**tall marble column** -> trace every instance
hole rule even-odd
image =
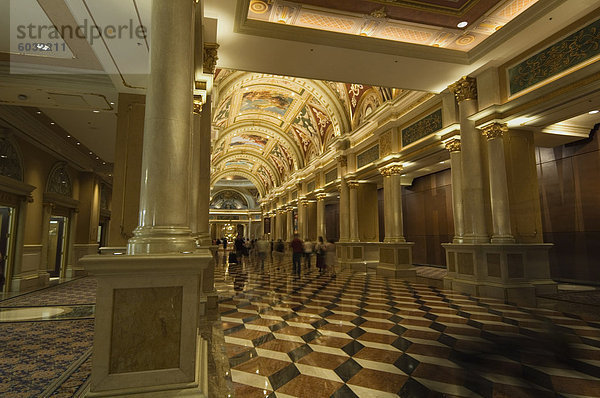
[[[188,175],[190,168],[190,128],[193,92],[191,86],[193,47],[192,37],[194,17],[194,3],[188,0],[154,0],[152,4],[152,22],[150,60],[151,73],[148,79],[142,161],[142,179],[140,195],[139,224],[128,244],[128,254],[174,253],[194,250],[196,245],[189,226],[188,204],[189,200]]]
[[[358,211],[358,189],[359,183],[356,181],[348,181],[347,184],[349,192],[349,242],[360,242],[359,234]]]
[[[338,167],[340,171],[340,176],[341,176],[339,188],[340,193],[339,206],[340,216],[339,214],[340,230],[340,242],[348,242],[350,239],[350,232],[349,221],[350,217],[349,206],[349,189],[346,180],[344,179],[344,175],[346,171],[347,161],[345,156],[340,156],[338,159]]]
[[[383,176],[384,194],[385,234],[384,242],[405,242],[403,227],[402,200],[402,193],[401,182],[402,166],[399,164],[392,164],[383,167],[380,171]]]
[[[465,228],[464,243],[484,243],[489,242],[487,223],[485,213],[484,177],[483,173],[481,139],[480,133],[475,127],[475,122],[468,118],[478,111],[476,79],[466,76],[449,87],[458,102],[461,134],[462,158],[462,180],[464,207],[464,222]]]
[[[493,234],[491,240],[494,243],[511,243],[515,241],[512,233],[510,219],[509,198],[504,147],[504,140],[503,136],[508,130],[507,124],[493,123],[483,128],[483,134],[487,138],[489,167],[490,175],[490,193],[493,227]]]
[[[464,236],[464,221],[462,189],[461,151],[461,144],[460,140],[454,139],[446,143],[446,148],[450,153],[451,172],[452,184],[452,197],[453,209],[454,229],[455,235],[453,241],[455,243],[462,243]]]
[[[197,234],[198,244],[204,248],[212,244],[211,240],[209,227],[210,197],[210,165],[211,131],[212,125],[211,120],[212,116],[211,107],[211,96],[207,95],[206,103],[202,106],[200,122],[199,141],[200,148],[199,161],[200,171],[198,177],[199,192],[198,196],[197,209]]]
[[[293,222],[294,210],[292,206],[291,206],[287,208],[286,217],[286,228],[287,232],[286,237],[287,241],[291,241],[293,239],[294,233],[294,224]]]
[[[86,256],[80,261],[97,280],[96,317],[90,386],[86,397],[145,396],[207,396],[207,343],[198,333],[199,310],[203,305],[203,274],[213,260],[208,250],[197,250],[189,224],[189,188],[192,97],[192,55],[195,8],[202,4],[187,0],[153,0],[151,6],[150,74],[147,86],[147,101],[143,147],[139,224],[128,244],[128,255],[110,255]]]
[[[328,195],[324,193],[320,193],[315,196],[317,196],[317,237],[322,237],[325,241],[327,240],[326,233],[325,205],[325,201]]]
[[[309,201],[305,199],[304,199],[300,201],[299,209],[299,213],[301,216],[300,221],[301,219],[301,235],[303,240],[307,240],[309,239],[308,228],[309,225],[308,220],[308,209]]]

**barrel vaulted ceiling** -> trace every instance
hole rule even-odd
[[[252,180],[263,195],[289,178],[291,174],[307,165],[328,150],[334,139],[358,126],[372,112],[387,99],[391,98],[392,90],[358,84],[350,84],[218,69],[215,78],[215,98],[213,112],[213,129],[216,133],[212,155],[213,183],[224,177],[238,175]]]

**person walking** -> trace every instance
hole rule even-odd
[[[244,253],[245,245],[244,238],[240,235],[242,234],[238,234],[238,235],[234,241],[234,249],[238,258],[238,259],[241,263]]]
[[[223,250],[226,251],[227,249],[227,239],[225,236],[222,240],[223,246]]]
[[[304,242],[304,251],[305,265],[308,270],[310,270],[311,266],[311,260],[314,249],[314,243],[309,240],[308,240]]]
[[[301,266],[301,259],[304,252],[304,245],[302,241],[299,237],[298,234],[294,234],[294,239],[289,243],[292,249],[292,253],[293,273],[298,276],[300,276]]]
[[[325,253],[326,253],[325,249],[326,249],[323,238],[324,237],[320,236],[317,243],[315,247],[316,259],[316,265],[320,272],[321,273],[323,273],[325,268]]]
[[[284,244],[282,240],[283,239],[278,239],[277,243],[275,245],[275,249],[274,253],[277,259],[277,265],[278,265],[277,269],[279,270],[280,266],[281,266],[284,254],[285,248]]]
[[[325,246],[325,269],[332,277],[336,277],[336,268],[335,270],[337,260],[335,243],[331,238]]]
[[[269,245],[271,244],[267,241],[265,236],[264,236],[256,242],[256,248],[258,256],[258,262],[260,263],[261,269],[262,270],[264,270],[264,264],[266,257],[271,245]]]

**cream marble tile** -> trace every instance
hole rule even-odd
[[[343,380],[332,370],[313,366],[304,364],[296,363],[295,365],[301,373],[308,376],[312,376],[320,378],[326,379],[337,382],[343,383]]]
[[[277,339],[290,341],[295,342],[303,343],[304,345],[305,341],[299,336],[297,336],[279,333],[274,332],[273,334]]]
[[[444,383],[421,378],[414,378],[416,380],[428,388],[437,392],[449,394],[461,397],[476,398],[481,398],[481,396],[470,390],[462,386],[451,384]]]
[[[286,353],[278,351],[263,349],[259,347],[256,348],[257,356],[260,357],[264,357],[278,360],[288,362],[292,362],[291,358]]]
[[[375,370],[402,375],[407,375],[405,373],[392,364],[379,362],[375,361],[358,358],[352,358],[364,368]]]
[[[228,336],[224,336],[225,342],[231,344],[235,344],[249,347],[253,347],[253,344],[251,340],[249,340]]]
[[[312,344],[308,344],[309,346],[313,351],[325,353],[348,357],[350,356],[340,348],[330,347],[322,345]]]
[[[368,347],[398,352],[401,351],[392,346],[391,345],[373,342],[368,341],[360,340],[360,343],[365,346]]]
[[[360,398],[397,398],[398,395],[376,390],[370,389],[365,387],[349,384],[346,385]]]
[[[273,389],[267,377],[260,375],[252,373],[243,372],[232,368],[231,373],[232,381],[234,382],[251,386],[261,389],[270,390],[272,391]]]

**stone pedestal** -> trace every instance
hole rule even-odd
[[[372,269],[376,268],[379,261],[379,242],[339,242],[336,244],[337,258],[342,270],[347,269],[358,272],[367,272],[370,268]]]
[[[94,348],[90,387],[87,397],[141,396],[146,397],[165,397],[184,396],[207,397],[207,347],[198,335],[197,330],[203,270],[208,266],[211,257],[203,254],[148,255],[114,255],[88,256],[81,260],[87,271],[98,279]]]
[[[400,243],[379,243],[379,261],[376,272],[378,276],[389,277],[407,280],[412,282],[416,282],[416,268],[413,266],[412,255],[413,242],[402,242]]]
[[[557,284],[550,278],[549,258],[548,253],[553,244],[442,244],[446,251],[447,267],[448,272],[444,282],[445,288],[477,296],[490,297],[521,305],[535,306],[537,294],[551,294],[557,292]]]

